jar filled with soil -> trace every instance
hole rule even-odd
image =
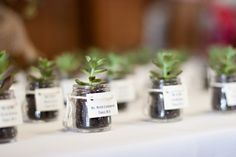
[[[180,81],[178,79],[174,79],[166,80],[160,79],[162,80],[154,80],[152,83],[152,88],[149,93],[150,97],[150,103],[149,114],[152,119],[163,121],[176,121],[181,120],[181,115],[182,109],[177,107],[178,108],[172,109],[166,109],[165,102],[166,101],[164,98],[163,88],[164,86],[166,87],[170,86],[181,85]]]
[[[236,86],[236,76],[231,76],[222,75],[218,76],[215,76],[213,83],[211,84],[212,90],[212,109],[216,111],[229,111],[236,110],[236,101],[232,99],[232,92],[235,92]]]
[[[17,106],[16,100],[15,99],[14,92],[11,90],[7,91],[5,91],[0,93],[0,134],[0,143],[5,143],[9,142],[14,141],[17,135],[17,130],[16,126],[22,122],[22,120],[20,106]]]
[[[101,116],[90,118],[89,115],[89,111],[87,95],[90,94],[101,94],[106,93],[110,91],[108,85],[104,84],[98,85],[93,87],[89,86],[81,86],[77,84],[73,86],[73,90],[71,95],[68,100],[69,104],[67,104],[67,111],[66,115],[69,118],[65,121],[64,125],[69,128],[73,131],[84,132],[98,132],[110,130],[111,122],[111,116]],[[93,100],[96,101],[96,99]]]
[[[48,81],[46,82],[30,82],[28,85],[26,93],[26,109],[27,120],[32,121],[41,121],[48,122],[53,121],[57,119],[59,114],[59,110],[63,103],[63,98],[61,89],[59,87],[58,83],[54,81]]]

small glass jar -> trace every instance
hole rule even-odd
[[[27,87],[26,96],[26,103],[25,110],[27,118],[27,121],[32,121],[37,122],[41,121],[48,122],[53,121],[57,119],[59,114],[59,110],[43,111],[39,111],[35,108],[37,108],[36,104],[35,91],[37,89],[47,89],[52,88],[59,87],[58,83],[54,81],[49,81],[51,82],[30,82]]]
[[[67,107],[66,116],[64,120],[64,126],[72,130],[72,131],[83,132],[98,132],[110,130],[111,120],[111,116],[102,117],[94,118],[89,118],[88,115],[88,110],[86,105],[87,99],[77,98],[75,97],[86,97],[86,94],[99,93],[107,92],[110,91],[107,84],[106,86],[105,84],[91,88],[87,86],[80,86],[75,84],[74,86],[73,84],[73,90],[71,96],[68,101],[69,103]]]
[[[0,143],[5,143],[10,142],[15,140],[17,134],[17,130],[16,126],[8,126],[6,127],[0,127]],[[14,92],[11,90],[7,91],[6,91],[2,93],[0,93],[0,101],[6,100],[15,99]]]
[[[182,120],[181,119],[181,117],[182,109],[176,109],[166,110],[164,104],[164,98],[162,90],[164,86],[180,85],[181,84],[179,80],[180,79],[162,80],[162,79],[157,81],[153,81],[152,89],[156,90],[160,90],[158,91],[150,92],[149,95],[150,95],[151,103],[149,111],[149,114],[152,119],[163,122],[174,121]]]
[[[236,110],[236,106],[229,106],[227,100],[226,95],[226,91],[224,86],[223,85],[227,83],[229,83],[236,82],[236,76],[232,76],[220,75],[221,76],[216,76],[215,75],[214,80],[211,85],[212,87],[212,109],[216,111],[229,111]]]
[[[127,78],[117,78],[115,79],[108,79],[108,81],[110,85],[111,89],[112,94],[113,93],[117,100],[117,106],[119,111],[123,111],[127,110],[130,102],[134,101],[134,100],[136,96],[134,85],[133,86],[132,80],[131,80]]]

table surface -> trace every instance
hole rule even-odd
[[[189,106],[183,110],[183,120],[178,122],[164,123],[159,123],[151,121],[145,114],[145,110],[148,106],[147,99],[147,84],[141,83],[149,80],[147,73],[153,66],[148,66],[139,68],[133,77],[136,78],[137,87],[139,91],[137,99],[129,105],[128,110],[113,117],[112,127],[111,131],[96,133],[81,133],[68,132],[63,129],[61,120],[50,123],[36,123],[32,124],[26,123],[18,127],[18,137],[16,142],[0,145],[0,157],[14,157],[18,155],[23,157],[42,156],[62,157],[67,156],[141,156],[160,156],[164,157],[175,156],[187,157],[208,156],[235,156],[236,152],[234,145],[236,142],[236,113],[217,113],[212,111],[210,106],[211,96],[210,92],[203,89],[202,84],[202,71],[201,60],[197,59],[191,59],[184,67],[184,72],[181,77],[183,83],[188,87]]]

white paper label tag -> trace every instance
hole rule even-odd
[[[49,111],[56,110],[60,109],[63,105],[63,97],[61,88],[44,88],[42,89],[36,89],[35,92],[36,105],[37,111]]]
[[[224,89],[226,94],[226,98],[227,100],[228,106],[235,106],[236,104],[236,83],[225,83],[223,86]]]
[[[96,118],[100,117],[111,116],[117,114],[118,114],[117,102],[115,98],[112,94],[111,92],[103,92],[105,93],[100,93],[88,94],[86,95],[87,99],[86,105],[88,110],[88,117],[91,118]]]
[[[117,100],[117,102],[129,102],[134,100],[135,98],[135,89],[133,84],[131,80],[123,79],[125,80],[115,80],[110,83],[111,91],[114,95]]]
[[[15,126],[22,123],[22,114],[20,105],[17,105],[17,103],[15,99],[11,99],[9,100],[0,100],[0,127],[4,127]]]
[[[186,106],[187,106],[187,93],[185,88],[181,85],[175,85],[171,86],[164,86],[163,89],[164,102],[165,110],[178,109],[182,108]]]

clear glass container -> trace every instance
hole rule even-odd
[[[35,90],[38,89],[47,89],[52,88],[59,87],[59,85],[56,81],[52,81],[50,82],[30,82],[27,87],[26,92],[26,105],[25,107],[26,121],[42,122],[48,122],[53,121],[57,119],[59,114],[59,110],[43,111],[38,111],[36,108]]]
[[[17,134],[17,130],[16,126],[8,126],[6,127],[0,127],[0,143],[5,143],[10,142],[15,140]],[[11,90],[7,91],[6,91],[2,93],[0,93],[0,101],[5,100],[15,99],[15,96],[13,91]]]
[[[176,121],[181,120],[181,117],[182,109],[176,109],[166,110],[164,104],[164,99],[163,92],[161,92],[164,86],[176,85],[180,85],[181,84],[179,79],[172,79],[170,80],[163,80],[153,81],[152,88],[152,89],[157,90],[161,90],[158,92],[151,92],[149,93],[150,97],[150,103],[149,114],[152,119],[155,120],[162,122]]]
[[[119,111],[123,111],[127,110],[128,106],[128,102],[122,102],[118,101],[117,104],[117,106]],[[125,78],[121,78],[117,79],[108,79],[109,83],[112,83],[112,81],[117,81],[118,79],[118,81],[123,79]]]
[[[229,76],[221,75],[219,76],[215,76],[211,86],[212,86],[212,109],[216,111],[229,111],[236,110],[236,106],[229,106],[226,97],[226,92],[224,86],[223,88],[223,84],[228,83],[236,82],[236,76]]]
[[[65,127],[69,129],[70,130],[80,132],[98,132],[110,130],[111,122],[111,116],[102,117],[94,118],[89,118],[88,115],[88,110],[86,104],[86,94],[99,93],[107,92],[111,90],[109,88],[107,84],[103,85],[105,84],[91,88],[87,86],[83,86],[75,85],[73,86],[73,90],[71,96],[68,98],[67,103],[68,101],[67,108],[65,118],[63,123]]]

